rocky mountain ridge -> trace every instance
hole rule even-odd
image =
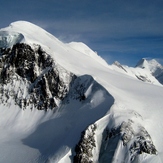
[[[10,143],[14,146],[16,140],[25,151],[25,155],[23,155],[21,161],[15,162],[22,162],[26,156],[26,152],[31,154],[31,159],[33,151],[37,151],[37,153],[31,162],[52,162],[61,163],[65,162],[84,163],[92,163],[97,162],[101,163],[108,162],[120,162],[133,163],[146,154],[153,158],[157,157],[158,153],[158,144],[156,146],[148,126],[143,124],[147,122],[144,118],[148,112],[142,113],[146,108],[151,106],[149,101],[142,99],[146,102],[139,105],[139,96],[143,97],[147,96],[141,96],[144,88],[144,94],[149,91],[155,90],[154,84],[158,84],[156,79],[147,71],[143,67],[139,67],[130,69],[126,66],[122,66],[119,62],[115,62],[113,69],[116,67],[116,73],[101,61],[97,61],[101,57],[97,57],[92,50],[84,49],[81,50],[80,44],[71,44],[75,51],[57,40],[57,41],[50,35],[28,23],[26,23],[34,31],[39,30],[42,37],[46,36],[45,42],[48,42],[48,47],[41,42],[40,45],[33,41],[33,37],[26,32],[18,35],[12,32],[14,38],[10,39],[6,34],[12,34],[6,32],[0,44],[0,105],[1,113],[8,115],[9,108],[12,113],[17,111],[16,115],[9,124],[13,124],[10,131],[14,136],[7,140],[8,151],[10,151]],[[2,121],[0,128],[5,138],[8,132],[8,125],[4,122],[8,121],[1,117]],[[16,26],[24,24],[20,22],[12,25],[12,29],[20,29]],[[138,88],[142,88],[140,92],[133,89],[132,81]],[[41,115],[46,118],[42,121],[36,116]],[[147,86],[136,79],[152,84]],[[71,67],[74,71],[72,72],[64,67]],[[125,78],[127,73],[133,78]],[[8,158],[0,158],[4,163]],[[27,125],[32,118],[31,126]],[[79,65],[79,70],[76,70],[76,65]],[[64,64],[68,61],[67,65],[62,65],[62,60]],[[126,75],[119,75],[119,71]],[[2,148],[4,142],[0,142]],[[30,36],[32,39],[26,41]],[[81,48],[86,48],[83,44]],[[27,112],[30,116],[26,117]],[[13,156],[11,152],[11,161]],[[154,110],[152,106],[151,112]],[[78,64],[74,65],[75,61]],[[52,45],[51,40],[54,41]],[[89,72],[87,74],[82,72]],[[26,162],[29,161],[27,157]],[[2,33],[4,34],[4,28]],[[21,122],[23,127],[21,128]]]
[[[140,80],[144,82],[155,84],[163,84],[163,66],[154,59],[150,60],[144,58],[139,61],[138,62],[135,67],[129,67],[125,65],[121,65],[120,63],[116,61],[113,63],[113,67],[115,66],[124,73],[130,76],[135,77]]]
[[[81,101],[86,99],[85,91],[88,89],[86,85],[90,85],[94,78],[86,77],[78,77],[74,74],[66,70],[55,62],[40,46],[36,45],[34,50],[29,45],[22,43],[20,44],[18,43],[11,48],[0,48],[0,75],[1,99],[1,103],[5,104],[11,97],[19,107],[24,109],[30,107],[31,109],[36,108],[40,110],[54,109],[59,107],[60,103],[68,101],[68,98],[75,99]],[[17,87],[13,87],[16,85],[19,85],[19,90],[16,90]],[[85,83],[82,83],[82,80],[85,80]],[[70,97],[67,97],[68,93]]]

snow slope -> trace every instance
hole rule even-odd
[[[37,43],[53,58],[55,62],[66,70],[78,76],[79,77],[74,86],[73,90],[77,87],[79,83],[83,83],[86,89],[84,93],[86,100],[80,101],[70,99],[69,103],[62,104],[55,110],[47,110],[47,112],[35,109],[31,110],[29,109],[21,110],[19,106],[15,105],[13,100],[9,98],[9,102],[0,105],[0,162],[5,162],[9,163],[15,162],[19,163],[26,162],[56,162],[54,163],[72,162],[75,155],[75,145],[79,142],[83,129],[85,132],[81,140],[85,140],[89,135],[93,133],[92,138],[95,143],[95,147],[93,147],[92,154],[89,159],[94,162],[98,162],[102,163],[107,162],[124,162],[159,163],[163,162],[163,138],[162,140],[163,130],[162,118],[163,112],[163,87],[154,80],[151,75],[149,79],[156,82],[156,84],[141,81],[131,75],[127,75],[115,67],[107,65],[107,63],[94,52],[82,43],[75,43],[65,44],[61,42],[56,38],[39,27],[28,22],[19,21],[13,23],[8,27],[0,30],[0,35],[9,38],[14,34],[21,36],[21,39],[15,39],[4,46],[12,47],[12,43],[23,42],[29,44],[33,49]],[[151,141],[157,150],[157,154],[148,154],[144,152],[142,154],[130,152],[131,146],[140,136]],[[118,135],[110,136],[110,139],[104,139],[105,131],[113,129],[114,127]],[[132,129],[132,133],[127,145],[124,145],[122,139],[124,134],[129,133]],[[20,85],[22,90],[27,86],[20,83],[14,86],[18,90]],[[96,124],[96,130],[92,132],[91,124]],[[121,127],[120,133],[117,128]],[[11,85],[7,85],[6,88],[11,87]],[[141,73],[146,73],[140,70]],[[148,135],[145,138],[144,134]],[[1,43],[1,46],[5,45]]]
[[[117,61],[112,64],[112,68],[115,70],[119,72],[127,75],[140,80],[144,82],[153,84],[157,85],[162,86],[160,79],[159,81],[156,74],[155,76],[155,72],[158,70],[157,67],[158,64],[151,66],[150,66],[146,60],[143,59],[139,61],[136,67],[130,67],[123,65],[122,65],[118,62]],[[161,70],[160,73],[156,73],[160,75],[161,75]],[[159,65],[161,66],[160,63]]]
[[[140,60],[136,66],[137,67],[139,67],[147,70],[150,71],[151,74],[162,84],[163,84],[163,66],[154,59],[148,60],[150,59],[146,60],[148,59],[144,59]]]

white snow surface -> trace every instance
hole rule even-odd
[[[163,81],[161,76],[163,76],[163,66],[154,59],[148,60],[150,59],[143,59],[141,60],[140,60],[136,66],[137,67],[139,67],[151,72],[151,74],[157,78],[159,77],[161,79],[159,79],[162,84],[162,80]]]
[[[144,59],[142,59],[137,63],[136,67],[141,67],[142,68],[149,69],[152,73],[156,71],[156,69],[160,68],[161,70],[163,68],[161,64],[156,61],[155,59],[151,59],[151,60],[143,58]]]
[[[144,82],[154,84],[162,87],[162,83],[161,85],[160,82],[154,77],[156,76],[151,74],[154,73],[158,73],[158,75],[161,71],[161,69],[159,69],[160,71],[159,73],[157,67],[158,65],[159,64],[160,67],[162,66],[160,65],[157,61],[154,63],[158,63],[154,65],[150,65],[147,61],[143,59],[144,60],[143,64],[142,62],[137,62],[139,63],[141,63],[134,68],[135,67],[129,67],[125,65],[121,65],[120,63],[116,61],[116,62],[112,64],[112,68],[117,71],[124,74],[125,75],[130,76],[136,79],[138,79]],[[156,60],[152,60],[150,61],[154,61]]]
[[[92,76],[104,89],[101,88],[91,96],[92,90],[91,85],[85,94],[91,98],[87,103],[81,104],[74,101],[68,105],[61,107],[54,115],[53,111],[49,110],[47,112],[35,110],[22,110],[18,107],[14,105],[13,101],[5,106],[0,104],[0,162],[5,163],[11,163],[15,162],[20,163],[50,162],[59,163],[67,163],[72,162],[72,157],[73,149],[80,139],[81,130],[82,131],[92,123],[97,123],[96,138],[97,145],[94,152],[96,155],[93,162],[97,162],[100,148],[103,130],[108,125],[114,127],[118,126],[124,121],[133,120],[135,124],[144,126],[150,135],[159,154],[155,155],[143,154],[136,158],[135,162],[142,163],[163,163],[163,125],[162,121],[163,109],[163,87],[159,84],[154,84],[146,82],[143,82],[132,76],[118,70],[113,66],[109,65],[100,57],[83,43],[74,43],[65,44],[44,30],[37,26],[28,22],[23,21],[13,22],[10,26],[0,30],[0,35],[6,33],[11,37],[15,34],[19,34],[23,38],[15,42],[24,42],[31,45],[38,44],[42,46],[46,52],[52,56],[56,62],[69,71],[79,76],[87,74]],[[122,142],[119,142],[117,146],[112,162],[127,162],[125,159],[125,152],[126,148],[123,147]],[[12,46],[11,41],[7,46]],[[140,70],[136,72],[143,71],[139,69]]]

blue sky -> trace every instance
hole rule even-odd
[[[1,1],[0,10],[1,19],[0,24],[0,28],[6,27],[12,22],[19,20],[23,20],[28,21],[40,26],[64,42],[77,41],[83,42],[105,59],[110,64],[116,60],[123,64],[126,64],[130,66],[136,65],[137,61],[142,58],[157,58],[163,64],[163,0],[30,0],[13,0],[15,1],[7,0]]]

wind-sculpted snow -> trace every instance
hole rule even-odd
[[[137,127],[135,129],[135,122],[131,120],[128,120],[128,122],[122,122],[122,124],[114,128],[109,128],[109,126],[104,130],[102,143],[101,148],[101,152],[99,157],[99,161],[100,163],[109,162],[121,162],[128,163],[132,162],[140,155],[144,153],[156,155],[157,151],[149,134],[144,127],[139,125],[140,124],[136,124]],[[125,148],[127,149],[125,155],[125,157],[122,153]]]
[[[23,35],[19,33],[13,32],[0,31],[0,48],[8,48],[16,44],[16,43],[20,43],[24,38],[24,36]]]
[[[54,115],[65,113],[60,117],[39,125],[34,133],[23,139],[23,143],[28,146],[39,150],[44,159],[42,157],[38,159],[42,162],[50,157],[55,160],[53,156],[59,153],[60,146],[68,145],[71,150],[74,148],[80,136],[80,132],[106,114],[108,110],[112,105],[114,101],[113,97],[99,84],[89,75],[77,76],[69,72],[55,62],[39,45],[35,45],[33,50],[28,44],[21,43],[15,45],[11,48],[1,48],[0,55],[0,92],[1,96],[0,100],[2,105],[5,107],[13,105],[13,104],[24,110],[32,110],[31,112],[36,109],[48,111],[50,108],[55,113]],[[64,140],[66,135],[66,130],[67,130],[73,133],[73,137],[76,135],[73,141],[70,140],[71,136],[68,139],[65,144],[61,142],[63,138]],[[42,139],[48,135],[49,140],[45,143]],[[74,131],[74,126],[71,124],[76,124],[76,128]],[[73,113],[76,117],[72,117]],[[83,117],[87,118],[83,121]]]
[[[50,162],[63,162],[60,160],[64,160],[65,155],[67,155],[66,160],[65,162],[72,162],[74,156],[74,150],[76,145],[80,139],[81,130],[83,131],[91,124],[92,124],[105,115],[109,108],[113,105],[114,101],[113,97],[100,85],[89,75],[85,75],[76,78],[72,84],[71,88],[68,95],[66,97],[56,113],[56,117],[41,124],[36,128],[36,130],[23,140],[23,144],[32,148],[38,149],[44,158],[40,162],[47,159],[49,163]],[[89,127],[90,131],[86,132],[91,134],[95,125],[92,125],[92,127]],[[84,150],[89,151],[90,149],[86,147]],[[92,153],[91,159],[93,160],[94,154]],[[96,101],[98,97],[98,102]],[[78,159],[78,156],[75,158]],[[80,156],[83,154],[79,154]],[[67,152],[69,153],[68,156]]]

